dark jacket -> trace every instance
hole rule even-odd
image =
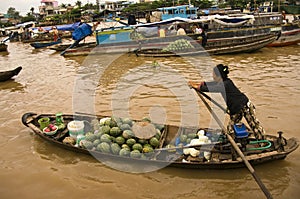
[[[222,95],[230,112],[230,116],[236,114],[246,105],[249,100],[246,95],[239,90],[229,78],[226,79],[222,81],[224,82],[214,82],[216,81],[210,82],[205,82],[200,88],[201,91],[206,92],[220,92]]]

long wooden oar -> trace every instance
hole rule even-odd
[[[244,162],[246,166],[254,178],[257,183],[268,199],[272,199],[273,198],[271,194],[265,186],[259,177],[256,173],[254,169],[244,155],[237,145],[233,138],[229,135],[226,129],[220,120],[207,102],[199,91],[194,88],[194,89],[203,102],[214,118],[222,130],[226,135],[227,138],[235,150],[242,159]]]
[[[227,108],[225,108],[213,99],[209,96],[203,92],[201,91],[196,90],[197,92],[201,94],[205,97],[210,101],[213,103],[226,113],[228,113],[226,109]]]

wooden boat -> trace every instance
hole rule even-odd
[[[131,155],[132,151],[128,153],[121,153],[121,148],[125,151],[127,147],[114,137],[120,135],[124,136],[124,130],[116,134],[105,135],[102,125],[112,125],[112,123],[105,123],[108,121],[114,121],[112,126],[120,126],[125,125],[125,120],[134,130],[134,125],[141,122],[128,123],[128,119],[124,119],[113,117],[95,116],[84,114],[79,114],[71,115],[65,114],[61,116],[59,120],[64,122],[62,126],[55,135],[46,135],[40,128],[38,120],[42,118],[50,118],[50,123],[57,124],[58,118],[55,114],[41,114],[27,113],[22,116],[22,123],[31,129],[37,135],[43,139],[60,147],[73,151],[92,155],[96,158],[105,161],[105,163],[118,163],[137,165],[151,169],[159,167],[172,166],[186,168],[225,169],[243,167],[245,166],[242,159],[232,152],[232,147],[221,130],[205,128],[203,129],[195,127],[181,127],[169,125],[161,125],[153,124],[149,121],[143,121],[141,127],[148,127],[148,125],[154,125],[156,129],[154,136],[140,139],[135,132],[135,137],[127,137],[127,139],[134,139],[136,143],[144,144],[144,148],[140,149],[140,153],[132,153],[136,156]],[[250,131],[249,136],[239,138],[236,135],[236,141],[244,155],[250,163],[254,165],[284,159],[299,146],[295,138],[286,139],[282,136],[282,132],[278,132],[278,136],[272,135],[266,135],[265,140],[256,141]],[[70,132],[67,127],[71,121],[83,121],[85,137],[83,140],[83,135],[78,136],[75,145],[75,139],[70,137]],[[187,144],[188,138],[193,139],[200,129],[205,131],[206,140],[210,140],[210,142],[201,143],[192,146]],[[151,151],[147,148],[153,137],[157,138],[160,142],[154,146]],[[104,142],[111,146],[108,150],[104,149],[98,146]],[[188,154],[186,149],[191,149],[199,151],[196,155]],[[113,145],[118,145],[119,150],[114,150]],[[101,137],[109,137],[108,142]],[[90,146],[86,143],[94,143]],[[68,142],[71,138],[72,142]],[[131,149],[135,147],[131,146]]]
[[[246,25],[249,21],[254,20],[255,16],[246,16],[248,17],[209,18],[193,20],[181,18],[175,18],[159,22],[129,26],[115,27],[99,30],[96,34],[97,47],[87,48],[77,48],[66,50],[63,56],[72,56],[93,54],[114,53],[124,53],[129,52],[137,54],[141,56],[158,56],[191,55],[206,53],[211,54],[225,54],[255,51],[271,43],[277,39],[280,33],[281,29],[279,20],[266,21],[265,18],[270,18],[270,16],[260,17],[259,20],[261,24],[255,24]],[[191,49],[172,50],[170,53],[160,53],[172,43],[183,39],[189,41],[193,45]],[[184,26],[187,34],[185,35],[177,35],[175,30],[179,23]],[[205,34],[193,33],[191,28],[194,24],[200,26],[205,30]],[[163,36],[158,34],[159,30],[164,30]],[[212,23],[213,19],[216,22]]]
[[[0,45],[0,52],[7,51],[8,46],[7,45],[7,44],[1,42]]]
[[[20,66],[18,67],[13,70],[6,71],[0,72],[0,82],[2,82],[6,81],[19,74],[19,73],[22,69],[22,67]]]
[[[272,47],[278,47],[291,45],[295,45],[298,43],[300,43],[300,21],[296,21],[296,22],[289,23],[282,25],[282,30],[279,38],[273,42],[267,45],[267,46]]]
[[[36,42],[30,43],[31,46],[37,49],[38,48],[42,48],[58,44],[62,42],[62,41],[63,40],[59,39],[56,41],[48,41]]]
[[[63,51],[70,47],[73,44],[58,44],[50,47],[48,47],[52,50],[59,51],[57,52]],[[83,46],[88,47],[96,47],[96,42],[88,42],[84,43],[80,43],[77,45],[71,48],[85,47]]]

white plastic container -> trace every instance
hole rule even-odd
[[[74,138],[77,139],[78,134],[79,135],[83,135],[84,133],[84,122],[82,121],[75,120],[70,122],[69,122],[67,126],[67,127],[69,131],[69,135]]]

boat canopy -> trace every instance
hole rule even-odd
[[[214,22],[219,24],[222,25],[230,27],[235,27],[240,26],[246,23],[254,24],[252,23],[256,20],[255,19],[254,15],[244,15],[238,16],[218,15],[219,14],[215,15],[204,16],[199,19],[189,20],[189,22],[204,23],[210,23]]]
[[[76,28],[72,34],[72,39],[78,41],[79,41],[92,34],[92,27],[88,24],[84,23],[82,24],[77,28]]]
[[[73,31],[77,28],[78,28],[81,23],[82,22],[75,22],[77,23],[69,24],[59,25],[55,26],[57,27],[57,30],[64,31]],[[44,27],[42,28],[46,31],[50,31],[51,30],[53,26],[46,26],[48,27]],[[37,32],[38,31],[38,27],[34,27],[36,28],[32,28],[33,32]]]
[[[148,23],[142,24],[132,25],[132,27],[137,27],[135,28],[142,27],[156,27],[161,25],[172,24],[177,23],[192,22],[193,20],[185,18],[177,17],[173,17],[175,18],[172,18],[165,20],[157,22]]]

